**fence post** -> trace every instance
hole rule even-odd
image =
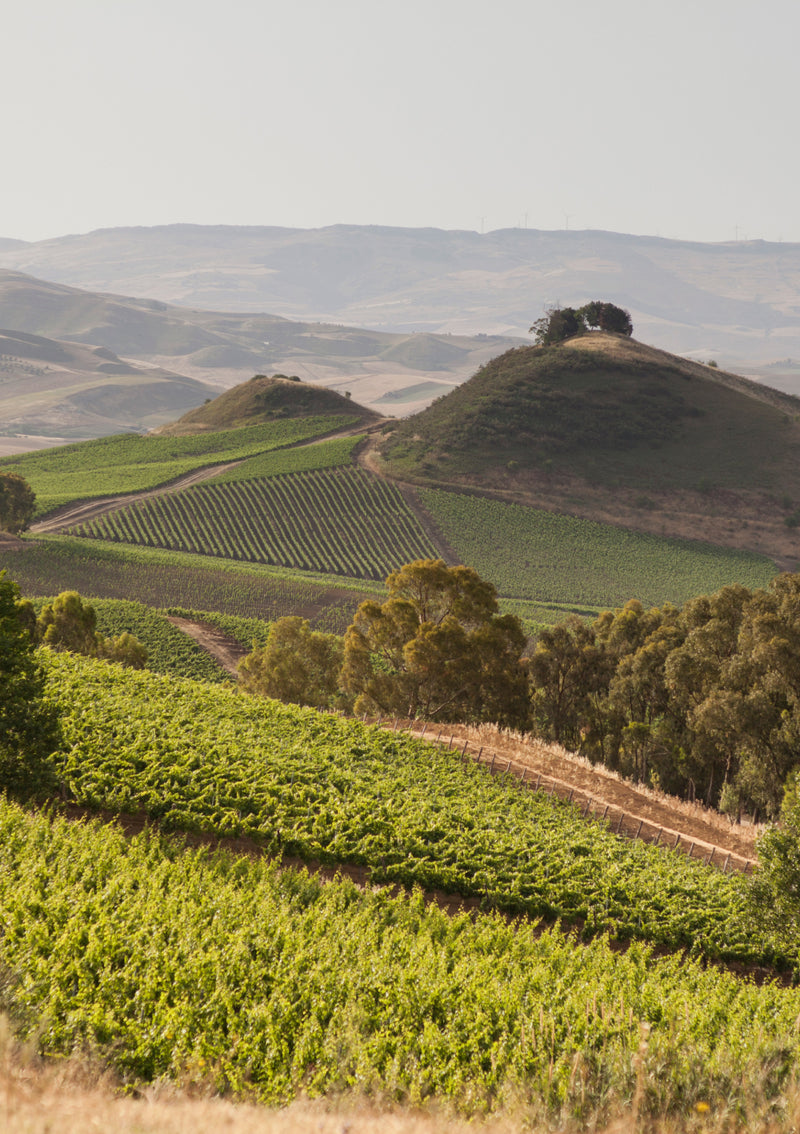
[[[663,828],[659,828],[659,830],[654,841],[653,845],[658,846],[660,842],[661,836],[663,832]]]
[[[622,826],[625,814],[622,810],[619,820],[616,833],[618,834],[622,831]]]
[[[635,838],[638,839],[641,832],[644,820],[640,820],[637,830]]]
[[[602,820],[605,820],[610,805],[606,804],[602,817]]]
[[[461,755],[462,759],[466,753],[467,748],[468,744],[468,740],[465,740]]]

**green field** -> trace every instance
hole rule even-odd
[[[320,469],[337,467],[351,464],[354,450],[363,439],[362,435],[334,439],[261,454],[248,460],[209,481],[210,484],[230,483]]]
[[[449,1103],[466,1116],[502,1109],[530,1120],[605,1119],[615,1107],[629,1105],[639,1081],[643,1111],[689,1113],[698,1102],[727,1114],[769,1107],[797,1066],[800,992],[753,984],[679,956],[657,959],[644,946],[615,954],[602,939],[582,947],[562,933],[486,916],[452,918],[416,897],[391,897],[384,891],[363,892],[344,880],[326,884],[268,863],[185,849],[153,834],[128,839],[111,827],[71,823],[0,800],[0,963],[9,974],[4,1001],[45,1054],[86,1050],[108,1062],[129,1085],[158,1080],[192,1083],[208,1092],[248,1093],[265,1102],[284,1103],[297,1095],[355,1092],[398,1104]]]
[[[680,604],[697,595],[716,591],[729,583],[739,583],[752,588],[764,587],[778,573],[775,564],[764,556],[697,542],[670,540],[607,525],[471,495],[434,489],[418,489],[419,497],[447,539],[464,561],[495,584],[502,596],[591,608],[620,606],[633,597],[647,605]]]
[[[589,933],[606,932],[621,940],[636,938],[713,957],[768,964],[782,957],[777,945],[744,919],[742,880],[667,850],[616,838],[603,822],[585,822],[576,808],[496,776],[434,745],[347,720],[198,683],[125,670],[102,662],[45,653],[52,698],[61,710],[66,748],[55,767],[67,797],[92,809],[147,813],[165,828],[253,838],[267,850],[325,862],[365,865],[373,879],[477,898],[486,906],[510,913],[584,920]]]
[[[29,539],[24,550],[7,552],[1,563],[28,597],[51,596],[64,590],[76,590],[86,596],[133,600],[155,608],[178,607],[270,621],[290,614],[300,614],[320,629],[343,633],[361,601],[384,594],[383,587],[360,580],[327,577],[217,560],[207,557],[61,537]]]
[[[71,501],[151,489],[204,466],[252,457],[270,450],[279,449],[353,424],[357,418],[331,415],[288,420],[187,436],[122,434],[59,447],[6,459],[0,465],[0,471],[17,473],[25,478],[36,493],[38,515]]]
[[[72,535],[300,569],[379,581],[408,561],[437,555],[434,547],[395,485],[363,470],[347,467],[319,470],[229,484],[203,485],[136,503],[70,529]]]

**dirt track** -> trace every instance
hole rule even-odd
[[[45,519],[31,526],[30,531],[35,534],[55,534],[70,527],[96,518],[112,510],[153,497],[177,492],[221,474],[241,463],[240,459],[194,471],[178,478],[170,483],[153,489],[141,492],[95,499],[75,504],[70,504],[56,510]]]
[[[414,735],[458,749],[465,759],[477,760],[495,774],[512,775],[531,788],[546,791],[579,806],[586,817],[603,817],[617,834],[669,847],[727,870],[751,870],[756,863],[755,840],[759,831],[752,827],[732,825],[725,817],[716,812],[630,782],[553,744],[484,726],[441,725],[387,720],[384,728],[402,728]],[[235,676],[238,659],[246,652],[241,645],[214,628],[179,618],[169,619],[215,657],[228,672]]]

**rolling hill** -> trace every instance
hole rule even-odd
[[[347,391],[362,403],[386,407],[389,413],[413,412],[467,378],[475,368],[515,340],[381,332],[319,323],[297,323],[269,314],[228,314],[170,306],[162,301],[101,294],[36,279],[21,273],[0,270],[0,323],[16,341],[0,349],[18,382],[4,391],[0,431],[60,436],[101,436],[122,428],[146,429],[169,422],[207,398],[258,373],[282,372],[343,393]],[[40,340],[37,355],[24,340],[25,335]],[[64,344],[74,344],[72,355]]]
[[[0,431],[9,434],[23,433],[48,435],[55,432],[63,438],[101,435],[117,431],[148,429],[193,406],[217,390],[203,382],[177,374],[161,367],[146,366],[123,360],[106,347],[60,340],[18,331],[0,330],[0,391],[2,395],[2,421]]]
[[[399,422],[380,448],[384,472],[419,483],[494,493],[503,499],[667,536],[704,539],[720,545],[758,551],[794,567],[800,552],[796,531],[800,513],[800,400],[743,378],[685,360],[626,338],[595,332],[552,348],[516,348],[489,362],[469,381],[419,414]]]
[[[171,304],[240,312],[271,311],[291,319],[364,326],[395,332],[523,335],[544,307],[553,303],[579,305],[600,295],[630,310],[638,336],[663,348],[705,360],[711,356],[730,368],[789,359],[785,379],[792,380],[791,359],[800,357],[800,245],[756,240],[709,244],[598,231],[552,231],[505,229],[485,233],[340,224],[315,230],[252,226],[165,225],[148,228],[113,228],[0,249],[0,265],[82,288],[152,297]]]
[[[300,418],[318,415],[342,414],[354,419],[359,425],[374,424],[380,420],[378,414],[331,389],[325,387],[303,383],[297,378],[289,378],[283,375],[256,375],[247,382],[240,384],[185,414],[177,421],[161,428],[158,432],[175,434],[235,428],[282,418]]]

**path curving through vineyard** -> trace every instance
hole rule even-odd
[[[442,725],[409,720],[402,728],[412,735],[457,749],[464,759],[478,760],[492,774],[511,775],[532,789],[544,790],[578,806],[586,818],[604,818],[620,837],[634,838],[673,849],[726,870],[752,871],[757,861],[755,842],[762,829],[733,823],[716,811],[637,784],[556,745],[489,726]],[[236,664],[245,650],[224,634],[192,620],[171,618],[172,623],[199,643],[233,676],[236,672]],[[386,720],[384,728],[401,728],[401,721]]]

